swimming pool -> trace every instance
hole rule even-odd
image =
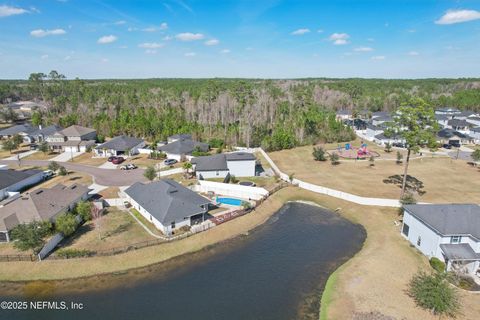
[[[243,201],[239,199],[223,197],[217,197],[217,203],[219,203],[236,206],[241,206]]]

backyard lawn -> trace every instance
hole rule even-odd
[[[400,194],[400,188],[392,184],[386,184],[382,181],[392,175],[403,174],[403,165],[399,165],[394,161],[377,159],[373,168],[367,160],[353,160],[343,161],[338,165],[334,166],[328,161],[322,162],[314,160],[312,154],[313,146],[305,146],[297,148],[275,152],[269,154],[272,159],[282,171],[288,174],[294,173],[295,178],[316,184],[367,197],[398,198]],[[465,161],[441,157],[434,157],[426,156],[420,159],[412,159],[409,168],[409,174],[423,182],[425,194],[417,199],[421,201],[443,203],[454,202],[465,202],[470,203],[479,201],[480,179],[480,169],[469,166]]]
[[[104,216],[99,219],[98,224],[91,221],[86,223],[78,229],[74,235],[67,239],[62,245],[63,248],[74,249],[82,249],[100,251],[133,244],[153,239],[128,213],[115,207],[109,207]]]
[[[19,149],[15,150],[11,151],[13,152],[2,150],[0,145],[0,159],[2,159],[14,156],[18,154],[19,153],[25,152],[30,150],[28,146],[21,146]]]
[[[162,163],[163,160],[159,160],[149,159],[149,155],[147,154],[139,154],[130,157],[126,159],[125,164],[132,163],[136,165],[141,168],[145,168],[149,166],[154,166],[158,164]]]

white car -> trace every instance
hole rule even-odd
[[[123,170],[132,170],[137,168],[138,167],[134,164],[128,164],[121,166],[120,169]]]
[[[45,170],[43,173],[44,180],[45,179],[47,179],[52,177],[56,174],[51,170]]]

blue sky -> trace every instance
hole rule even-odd
[[[254,0],[236,1],[176,0],[136,1],[116,0],[46,0],[38,1],[0,0],[0,78],[26,78],[32,72],[48,72],[53,69],[73,78],[221,77],[289,78],[308,77],[366,77],[399,78],[454,77],[480,77],[480,1],[414,0],[363,1],[331,0],[292,1]]]

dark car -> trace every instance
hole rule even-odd
[[[114,162],[112,161],[118,157],[115,156],[112,156],[108,157],[107,161],[110,162]]]
[[[36,144],[32,144],[29,146],[30,150],[37,150],[38,146]]]
[[[453,147],[449,144],[443,144],[443,146],[442,147],[446,149],[450,149]]]
[[[111,162],[114,164],[121,164],[125,159],[122,157],[115,157]]]
[[[457,141],[450,141],[449,143],[452,147],[459,148],[461,147],[460,143]]]
[[[397,142],[392,144],[394,148],[395,147],[400,148],[405,148],[405,145],[406,144]]]

